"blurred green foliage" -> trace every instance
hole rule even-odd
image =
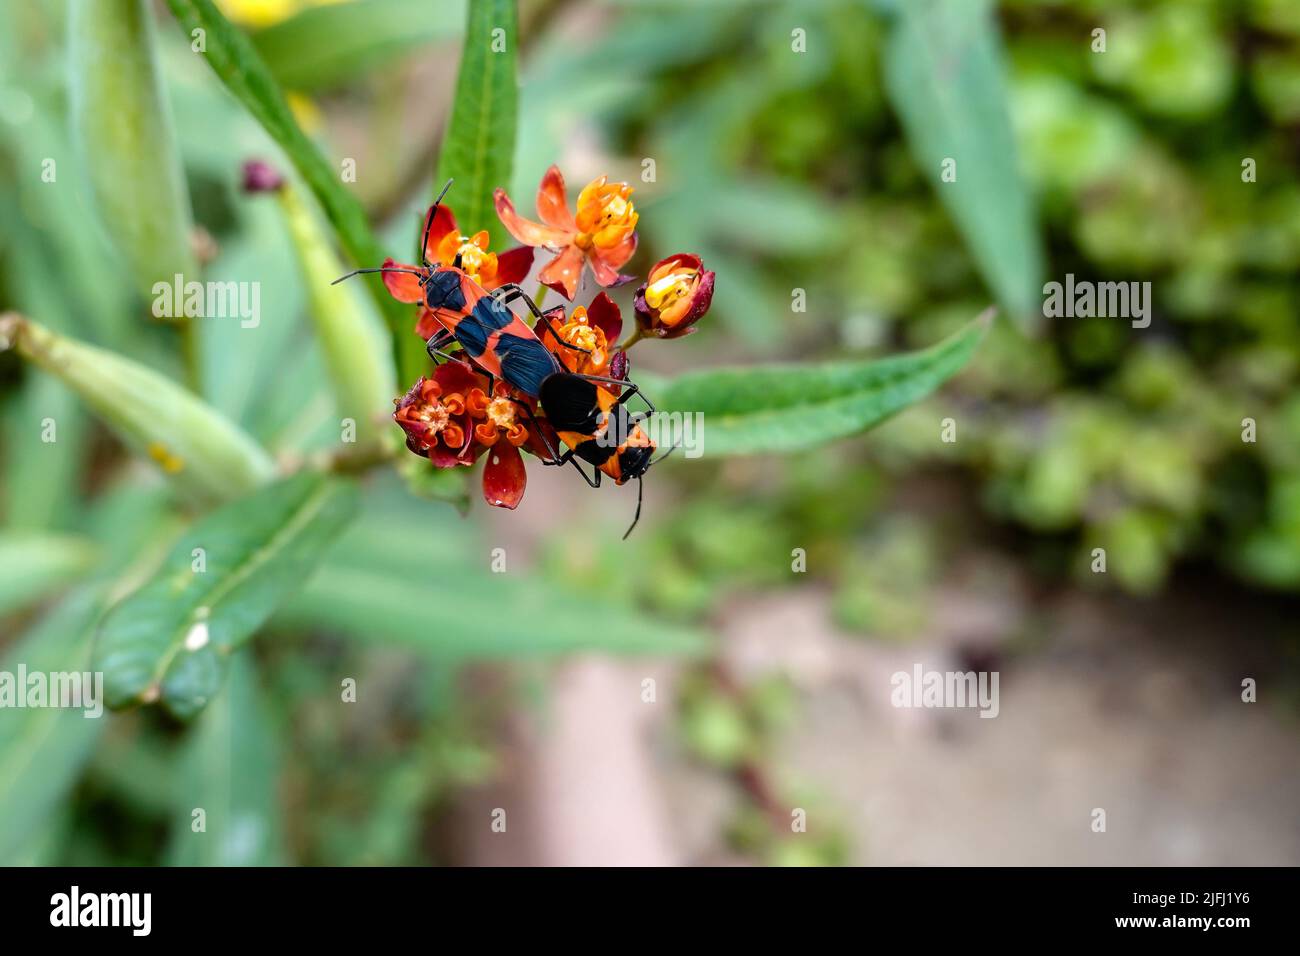
[[[529,577],[488,575],[482,531],[441,502],[415,501],[390,477],[366,485],[360,518],[321,559],[320,569],[238,656],[224,691],[189,732],[155,710],[42,724],[42,777],[3,785],[0,861],[410,864],[444,859],[437,821],[459,787],[484,781],[494,768],[488,729],[514,697],[465,698],[464,663],[586,650],[696,653],[737,594],[796,587],[821,588],[839,625],[887,641],[924,631],[930,590],[956,552],[1004,545],[1043,579],[1156,594],[1181,563],[1208,562],[1251,586],[1300,591],[1300,288],[1300,194],[1295,135],[1300,116],[1300,14],[1292,0],[1006,0],[975,44],[980,101],[1011,120],[986,139],[958,106],[946,127],[920,128],[938,94],[915,80],[925,24],[899,35],[900,0],[520,4],[521,81],[511,195],[529,197],[547,165],[636,183],[644,264],[677,248],[698,252],[719,277],[713,312],[689,340],[639,345],[633,375],[770,360],[851,360],[934,345],[994,300],[1023,304],[1041,280],[1151,281],[1155,316],[1147,330],[1113,319],[1045,319],[1035,335],[999,321],[965,374],[873,434],[780,457],[708,458],[657,467],[660,506],[626,544],[607,533],[607,513],[579,511],[548,531]],[[159,60],[194,219],[216,243],[205,277],[260,282],[267,323],[200,323],[197,353],[203,400],[286,464],[313,459],[335,443],[338,422],[295,248],[277,204],[241,195],[240,163],[261,156],[305,177],[351,253],[407,250],[430,191],[455,85],[451,69],[465,5],[436,18],[410,16],[414,0],[353,0],[249,24],[239,53],[265,61],[252,90],[227,63],[235,100],[172,23],[159,24]],[[0,357],[5,532],[0,540],[0,612],[7,652],[20,632],[45,656],[79,652],[109,583],[93,567],[143,583],[192,517],[193,504],[141,469],[60,385]],[[150,323],[93,204],[91,158],[74,149],[66,84],[67,4],[1,0],[0,14],[0,217],[4,221],[0,299],[61,334],[116,351],[173,380],[184,377],[172,330]],[[784,685],[722,686],[707,666],[687,682],[677,728],[686,751],[725,774],[756,767],[775,777],[785,804],[799,795],[770,763],[793,695]],[[750,799],[729,827],[732,845],[772,862],[842,862],[848,850],[833,826],[803,843]],[[933,161],[951,135],[1006,166],[959,181],[964,199],[946,195]],[[190,809],[209,804],[223,840],[194,842]],[[23,756],[20,730],[0,722],[0,768]],[[339,720],[340,675],[373,689]],[[228,791],[216,759],[237,761],[245,790]],[[430,497],[465,501],[464,485],[438,478]],[[342,191],[335,166],[345,156],[366,172]],[[1016,216],[997,222],[1001,190],[1016,190]],[[60,441],[44,444],[32,421],[56,419]],[[176,0],[171,7],[207,22],[209,4]],[[59,189],[39,179],[44,159],[58,161]],[[1090,573],[1091,552],[1107,550],[1108,574]],[[940,441],[941,420],[956,419],[957,441]],[[792,54],[793,29],[805,31],[808,53]],[[1257,423],[1257,441],[1242,441],[1244,418]],[[790,309],[794,289],[806,292],[807,311]],[[935,484],[938,499],[908,497]],[[648,157],[658,178],[639,180]],[[791,573],[799,548],[808,572]]]

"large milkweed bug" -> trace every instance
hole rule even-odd
[[[625,540],[640,520],[644,475],[651,465],[656,444],[641,426],[640,415],[629,412],[625,403],[635,395],[640,394],[638,386],[623,379],[561,373],[549,377],[542,383],[540,399],[546,418],[568,450],[560,455],[541,426],[536,429],[552,459],[545,464],[565,465],[571,462],[591,487],[599,488],[602,474],[610,476],[618,486],[635,478],[638,482],[638,500],[634,519],[624,535]],[[598,381],[623,386],[621,397],[597,386]],[[577,463],[578,458],[594,466],[593,476],[589,476]],[[642,398],[653,415],[655,406],[642,394]]]
[[[516,400],[534,424],[551,458],[546,464],[562,465],[572,463],[591,487],[599,487],[603,473],[620,485],[635,478],[639,483],[636,515],[624,538],[631,532],[640,518],[642,481],[657,447],[626,407],[627,400],[640,392],[637,386],[625,380],[567,371],[532,329],[508,308],[510,302],[521,300],[561,347],[584,353],[588,351],[565,343],[532,299],[516,283],[488,292],[461,269],[459,254],[451,266],[430,266],[423,254],[436,210],[452,184],[449,179],[429,212],[421,245],[423,270],[383,267],[356,269],[331,284],[365,273],[401,272],[418,276],[426,304],[444,328],[425,342],[431,357],[454,358],[441,350],[455,340],[474,364],[492,378],[500,378],[521,393],[540,401],[547,419],[568,450],[560,454],[524,402]],[[623,387],[621,397],[597,387],[597,381]],[[578,465],[578,458],[596,467],[593,478]],[[652,414],[655,408],[642,396]]]
[[[425,304],[444,328],[425,343],[432,356],[442,355],[441,349],[453,341],[457,342],[478,367],[494,378],[500,378],[530,397],[538,397],[542,383],[549,375],[567,372],[529,326],[509,309],[509,304],[517,299],[522,300],[539,320],[555,335],[549,321],[517,284],[504,285],[490,293],[461,269],[460,255],[450,266],[431,266],[422,256],[437,208],[453,183],[449,179],[430,211],[421,244],[423,269],[415,270],[386,267],[358,269],[336,280],[332,285],[359,274],[396,272],[417,275],[421,281]],[[566,348],[585,353],[585,349],[563,343]]]

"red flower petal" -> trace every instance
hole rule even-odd
[[[423,302],[425,297],[419,277],[408,272],[383,272],[382,276],[384,284],[392,296],[400,302],[412,304]],[[397,262],[391,258],[386,258],[382,267],[386,269],[394,268],[415,271],[420,271],[417,266]]]
[[[466,363],[459,361],[445,361],[434,370],[432,377],[441,387],[443,396],[457,391],[466,397],[470,390],[476,387],[485,389],[487,385],[486,379],[476,374]]]
[[[571,237],[571,232],[543,225],[519,216],[507,194],[499,188],[494,191],[495,206],[499,219],[509,232],[520,242],[530,246],[546,246],[558,247],[566,245]]]
[[[426,226],[430,229],[424,251],[425,260],[430,263],[438,261],[437,254],[438,247],[443,238],[449,233],[458,231],[458,225],[451,208],[445,204],[441,204],[435,208],[431,206],[422,221],[421,226],[422,231]],[[434,220],[430,226],[428,217],[434,213]]]
[[[572,302],[577,291],[584,258],[582,250],[575,246],[568,246],[539,273],[539,281],[563,295]]]
[[[535,251],[532,246],[520,246],[500,254],[497,259],[497,273],[492,287],[498,287],[506,284],[522,282],[527,276],[532,267]]]
[[[485,499],[490,506],[515,509],[522,499],[526,485],[526,470],[519,449],[508,442],[500,441],[488,449],[483,474],[483,491]]]
[[[429,450],[427,456],[434,467],[441,468],[447,468],[468,463],[461,460],[460,451],[451,449],[443,442],[439,442]]]
[[[557,166],[552,165],[545,173],[539,185],[537,200],[538,213],[543,223],[554,228],[570,233],[577,232],[577,227],[574,218],[567,205],[567,192],[564,179]]]
[[[618,244],[608,249],[593,248],[589,260],[596,280],[601,286],[608,287],[630,281],[630,277],[620,276],[618,270],[634,255],[638,241],[637,234],[633,232]]]
[[[609,347],[613,348],[617,343],[622,327],[622,319],[621,312],[618,306],[603,290],[593,300],[587,309],[588,322],[592,327],[600,329],[604,334]]]

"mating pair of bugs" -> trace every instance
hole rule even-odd
[[[640,391],[636,385],[626,380],[572,372],[565,368],[531,328],[508,307],[519,299],[562,347],[587,355],[590,351],[564,342],[533,300],[516,284],[507,284],[489,292],[463,271],[459,253],[451,265],[430,264],[425,256],[428,235],[439,206],[453,182],[449,179],[430,211],[420,247],[423,268],[416,270],[385,267],[359,269],[337,279],[333,285],[359,274],[393,272],[417,275],[426,304],[442,327],[426,341],[426,348],[433,360],[456,358],[443,350],[454,342],[492,382],[499,378],[522,394],[538,400],[566,450],[560,454],[525,402],[513,398],[538,433],[549,455],[546,465],[572,464],[592,488],[600,486],[602,473],[621,485],[635,478],[639,482],[636,514],[624,537],[637,525],[641,511],[643,479],[657,447],[640,424],[642,416],[627,409],[626,402]],[[620,385],[622,393],[618,398],[596,383]],[[578,464],[578,458],[594,466],[592,477]],[[652,414],[655,407],[641,395]]]

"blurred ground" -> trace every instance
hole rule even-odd
[[[1159,600],[1145,601],[1067,591],[1045,597],[1011,585],[992,592],[984,583],[1000,558],[990,553],[935,592],[930,632],[901,645],[842,634],[830,622],[827,595],[816,588],[737,599],[722,614],[722,660],[742,683],[779,671],[798,686],[799,710],[771,763],[782,769],[781,790],[815,794],[808,834],[832,819],[851,834],[854,863],[937,865],[1296,865],[1300,860],[1300,751],[1295,744],[1295,689],[1289,682],[1285,647],[1270,637],[1286,607],[1250,606],[1188,580]],[[692,762],[678,747],[672,725],[672,670],[660,662],[629,663],[587,658],[553,671],[544,704],[522,707],[514,719],[499,784],[464,796],[456,829],[470,836],[460,849],[479,863],[742,863],[721,841],[737,795],[726,777]],[[996,669],[1001,673],[999,717],[981,720],[974,711],[896,709],[889,704],[890,675],[919,661],[927,669]],[[483,823],[497,806],[519,809],[507,834],[492,834]],[[655,706],[640,701],[641,681],[651,675],[660,683]],[[1240,684],[1245,676],[1257,679],[1259,703],[1242,703]],[[1107,832],[1092,833],[1092,810],[1106,809]]]

